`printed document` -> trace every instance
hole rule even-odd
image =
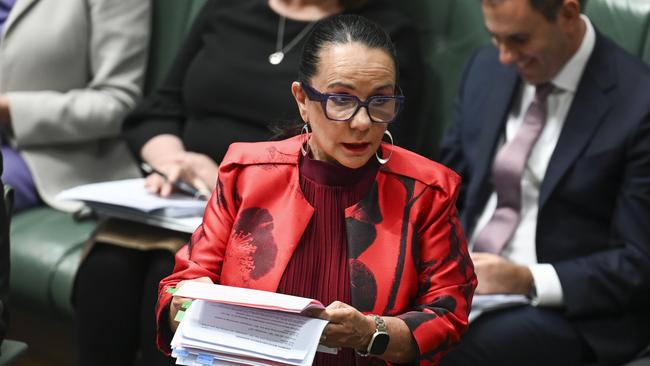
[[[195,199],[186,195],[178,194],[173,194],[169,197],[165,198],[147,191],[144,185],[144,179],[139,178],[95,183],[83,185],[66,190],[57,195],[57,200],[67,200],[82,201],[99,214],[104,216],[120,218],[189,233],[193,232],[201,223],[207,201]]]
[[[175,292],[175,296],[195,298],[184,316],[171,342],[173,357],[177,358],[177,364],[190,365],[296,365],[310,365],[317,351],[335,353],[337,350],[319,348],[319,339],[328,321],[299,314],[306,309],[324,307],[315,300],[263,291],[211,284],[188,282]]]

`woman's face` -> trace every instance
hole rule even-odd
[[[311,86],[320,93],[332,93],[353,95],[363,101],[372,96],[393,96],[395,89],[395,66],[391,56],[381,49],[372,49],[360,43],[353,42],[346,44],[334,44],[324,47],[319,54],[320,60],[316,73],[311,80]],[[387,124],[371,122],[366,108],[361,108],[349,122],[334,121],[327,118],[319,101],[309,100],[300,84],[296,82],[292,85],[292,91],[297,101],[303,120],[311,125],[312,133],[309,144],[314,159],[340,164],[350,168],[360,168],[376,153],[382,139]]]

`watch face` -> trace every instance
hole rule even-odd
[[[387,333],[383,332],[378,332],[374,334],[369,351],[370,354],[376,355],[380,355],[384,353],[388,345],[390,337]]]

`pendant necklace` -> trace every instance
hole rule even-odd
[[[283,61],[285,54],[291,50],[295,46],[300,42],[316,23],[316,21],[311,22],[293,39],[285,46],[283,46],[284,38],[284,34],[286,22],[286,18],[282,15],[279,20],[278,27],[276,45],[276,52],[269,55],[268,60],[270,64],[274,65],[278,65]]]

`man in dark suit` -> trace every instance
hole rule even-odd
[[[650,142],[650,70],[597,31],[580,11],[580,0],[482,0],[485,24],[495,46],[480,50],[467,64],[457,102],[454,123],[443,140],[441,161],[457,171],[464,181],[459,203],[464,227],[473,248],[472,256],[479,282],[476,294],[522,294],[531,297],[531,304],[483,314],[472,322],[458,349],[450,354],[443,365],[617,365],[629,360],[650,343]]]

